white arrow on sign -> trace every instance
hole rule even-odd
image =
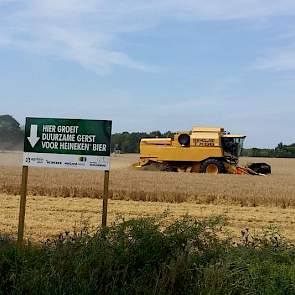
[[[30,137],[27,137],[32,147],[33,149],[34,147],[39,140],[41,138],[37,136],[38,125],[31,125],[30,133]]]

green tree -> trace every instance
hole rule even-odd
[[[0,150],[21,150],[23,145],[24,132],[21,130],[20,125],[12,116],[8,115],[1,115],[0,118]]]

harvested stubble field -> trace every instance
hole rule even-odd
[[[111,200],[109,210],[109,221],[113,222],[117,219],[122,217],[126,218],[163,212],[167,208],[171,210],[170,218],[175,218],[186,213],[200,217],[212,214],[226,214],[229,218],[229,227],[237,232],[243,227],[258,228],[270,224],[278,224],[288,236],[295,238],[293,231],[295,220],[295,159],[241,159],[242,164],[251,161],[264,161],[272,165],[273,175],[265,177],[252,176],[220,175],[216,176],[195,174],[143,171],[134,170],[130,165],[138,160],[136,155],[117,155],[112,158],[112,168],[110,178],[110,194]],[[100,211],[101,201],[95,200],[101,197],[103,184],[103,173],[79,170],[45,169],[35,168],[29,170],[27,225],[27,232],[40,239],[65,229],[73,228],[74,223],[79,221],[82,215],[88,219],[91,224],[97,224],[100,219]],[[15,234],[18,212],[18,198],[21,175],[20,154],[7,154],[0,154],[0,179],[1,207],[0,212],[1,230]]]

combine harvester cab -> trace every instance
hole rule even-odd
[[[140,141],[140,160],[136,167],[146,170],[174,171],[185,172],[191,172],[215,174],[223,173],[240,174],[262,174],[255,171],[261,168],[259,163],[251,168],[238,166],[238,162],[242,149],[244,140],[246,136],[242,135],[235,135],[226,133],[223,128],[207,127],[195,127],[190,131],[177,132],[173,138],[145,138]],[[264,166],[264,171],[268,170]]]

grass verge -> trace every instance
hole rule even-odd
[[[27,243],[22,247],[18,247],[15,242],[4,236],[0,240],[0,294],[166,294],[295,294],[295,247],[272,229],[267,230],[261,235],[253,238],[248,243],[235,244],[229,235],[223,231],[224,218],[218,217],[200,220],[187,216],[172,223],[167,224],[164,217],[132,219],[111,227],[100,229],[93,233],[86,224],[79,232],[64,233],[55,239],[49,240],[38,246]]]

